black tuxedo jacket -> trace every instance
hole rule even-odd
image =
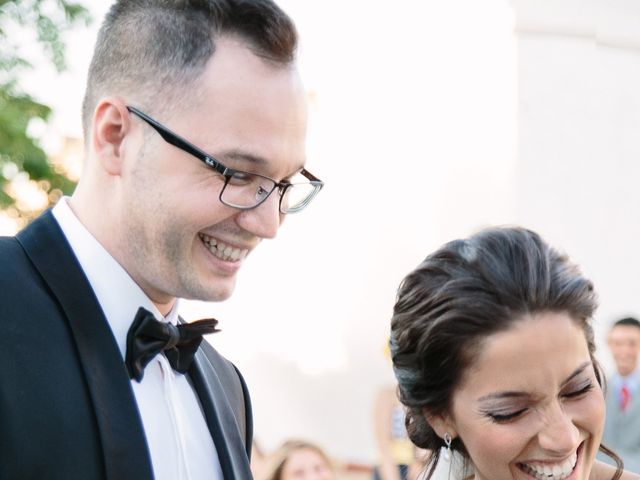
[[[129,480],[153,479],[153,473],[145,435],[135,399],[121,355],[106,319],[89,284],[59,226],[51,213],[47,212],[15,237],[0,237],[0,479]],[[242,377],[232,364],[204,341],[188,374],[200,402],[219,456],[224,478],[244,480],[251,478],[248,459],[251,447],[252,421],[249,397]]]

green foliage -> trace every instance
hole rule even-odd
[[[34,212],[22,212],[7,188],[12,179],[19,175],[27,174],[31,180],[39,181],[40,187],[48,193],[56,191],[69,194],[74,186],[72,181],[51,166],[38,139],[29,134],[29,126],[34,122],[48,122],[52,109],[39,102],[19,87],[19,76],[33,66],[22,55],[20,45],[16,44],[12,33],[33,34],[53,66],[59,71],[66,69],[63,34],[78,23],[89,24],[90,18],[88,10],[78,2],[67,0],[0,0],[0,209],[11,207],[21,216],[30,217]]]

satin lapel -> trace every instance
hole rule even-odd
[[[223,474],[225,480],[244,480],[252,478],[244,443],[240,433],[232,410],[222,384],[215,370],[202,350],[200,348],[196,353],[193,363],[189,371],[190,378],[202,405],[209,430],[212,436],[219,458]]]
[[[133,392],[121,356],[104,315],[90,286],[62,232],[51,212],[47,212],[16,236],[18,240],[35,266],[49,286],[65,314],[77,347],[78,353],[84,370],[87,386],[93,402],[102,445],[107,479],[112,480],[132,479],[141,480],[153,478],[151,463],[147,445]]]

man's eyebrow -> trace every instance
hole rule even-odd
[[[489,394],[481,397],[476,400],[480,402],[490,400],[497,400],[509,398],[517,398],[526,397],[530,395],[525,392],[513,391],[506,391],[502,392],[498,392]],[[580,374],[590,365],[591,365],[591,361],[586,361],[574,370],[561,385],[561,388],[567,384],[574,378]]]
[[[239,150],[228,150],[219,153],[213,157],[217,159],[224,163],[226,160],[241,161],[260,166],[268,165],[268,161],[264,157],[247,152]]]

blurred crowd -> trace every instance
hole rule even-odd
[[[273,452],[266,453],[254,440],[251,464],[252,472],[255,480],[369,480],[373,478],[398,478],[416,480],[419,473],[422,469],[415,464],[410,477],[406,476],[407,470],[402,466],[402,471],[406,473],[400,477],[401,468],[396,466],[398,473],[394,476],[385,476],[373,465],[347,463],[339,459],[331,458],[322,447],[310,441],[302,439],[292,439],[285,442]]]

